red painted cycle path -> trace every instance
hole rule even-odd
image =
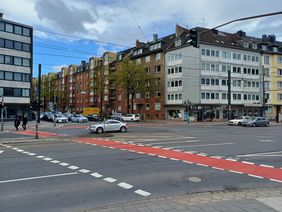
[[[187,152],[183,152],[161,148],[158,148],[150,146],[144,146],[132,144],[123,143],[118,141],[108,141],[100,139],[86,138],[80,138],[75,141],[85,143],[94,144],[100,146],[131,151],[133,151],[137,153],[148,154],[169,158],[173,160],[180,160],[184,162],[190,163],[194,163],[201,166],[208,166],[217,169],[225,170],[241,174],[246,174],[253,177],[270,179],[270,180],[282,183],[282,169],[280,168],[266,167],[254,164],[249,164],[237,161],[232,161],[220,158],[216,158],[208,156],[204,156],[191,153]]]
[[[38,136],[41,137],[45,137],[60,136],[65,136],[64,134],[60,134],[54,133],[44,132],[38,131]],[[18,131],[14,133],[25,135],[31,135],[35,136],[36,134],[36,132],[34,131],[28,130],[24,130],[26,131]]]

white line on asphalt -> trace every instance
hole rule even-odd
[[[40,155],[35,157],[39,158],[41,158],[39,159],[46,157],[44,156]]]
[[[175,149],[175,150],[172,151],[178,152],[182,152],[182,150]]]
[[[270,168],[274,168],[274,166],[262,164],[260,164],[260,166]]]
[[[7,148],[11,148],[13,146],[6,145]]]
[[[108,147],[111,149],[116,149],[113,147]]]
[[[222,159],[222,157],[220,156],[209,156],[212,158],[218,159]]]
[[[200,153],[196,155],[202,156],[206,156],[208,155],[204,153]]]
[[[54,160],[52,158],[46,157],[47,158],[43,158],[43,160],[48,161]]]
[[[262,179],[263,179],[263,177],[255,175],[249,174],[248,175],[248,176],[257,178]]]
[[[96,172],[89,175],[93,176],[97,178],[100,178],[104,176]]]
[[[168,158],[175,161],[179,161],[179,159],[172,158]]]
[[[139,195],[147,197],[151,195],[151,193],[145,191],[140,189],[139,189],[135,191],[134,192],[134,193],[139,194]]]
[[[270,140],[258,140],[261,142],[269,142],[274,143],[274,141]]]
[[[40,179],[45,178],[56,177],[70,175],[79,174],[76,172],[72,172],[70,173],[66,173],[51,175],[39,176],[35,177],[23,178],[10,180],[0,181],[0,183],[6,183],[13,182],[22,181],[29,180]]]
[[[69,166],[68,168],[74,170],[79,169],[79,167],[75,166],[71,165],[73,166]]]
[[[151,156],[157,156],[155,154],[149,153],[147,154]]]
[[[282,183],[282,181],[281,180],[271,179],[270,180],[272,181]]]
[[[18,150],[18,148],[14,147],[15,148],[11,148],[14,150]]]
[[[28,154],[30,152],[26,151],[21,152],[24,154]]]
[[[71,164],[69,164],[64,162],[60,163],[59,165],[63,166],[67,166]]]
[[[49,162],[53,163],[57,164],[55,163],[59,163],[61,162],[57,160],[53,160]]]
[[[208,167],[208,165],[197,163],[196,162],[197,165],[205,167]]]
[[[131,152],[136,152],[133,150],[128,150]]]
[[[252,162],[242,161],[242,163],[253,165],[255,164]]]
[[[0,153],[3,153],[4,151],[5,150],[0,150]]]
[[[125,189],[129,189],[133,188],[133,186],[124,182],[122,182],[117,185]]]
[[[20,149],[16,150],[16,151],[20,152],[24,152],[24,150]]]
[[[199,147],[212,146],[216,146],[227,145],[231,145],[235,143],[231,142],[228,142],[230,143],[225,143],[211,144],[207,144],[197,145],[193,145],[179,146],[174,146],[169,148],[178,148],[193,147]]]
[[[79,172],[85,173],[89,173],[90,171],[91,170],[84,169],[80,169]]]
[[[214,169],[223,171],[224,169],[217,167],[211,167]]]
[[[238,174],[242,174],[244,173],[232,170],[229,170],[229,172]]]
[[[109,177],[105,178],[103,180],[110,183],[116,182],[117,180],[113,178]]]
[[[237,157],[250,157],[254,156],[252,157],[261,156],[282,156],[282,151],[276,151],[272,152],[266,152],[256,153],[241,155],[237,155]]]
[[[96,144],[92,144],[90,145],[97,146]]]
[[[193,164],[193,162],[182,160],[182,162],[190,164]]]
[[[228,158],[224,159],[230,161],[238,161],[236,159]]]
[[[143,152],[136,152],[140,154],[146,154]]]
[[[158,155],[159,158],[166,158],[168,157]]]
[[[28,153],[29,156],[35,156],[37,154],[35,153]]]
[[[200,140],[191,140],[189,141],[178,141],[164,142],[153,142],[149,144],[151,145],[166,144],[177,143],[192,143],[202,141]]]

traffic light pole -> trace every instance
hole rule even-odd
[[[35,139],[38,139],[39,138],[38,133],[38,125],[40,122],[40,112],[41,96],[41,64],[39,64],[38,69],[38,100],[36,110],[36,132]]]
[[[231,70],[228,70],[228,78],[227,82],[228,88],[228,120],[232,119],[231,118]]]

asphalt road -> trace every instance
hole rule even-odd
[[[264,168],[275,177],[281,167],[282,153],[281,125],[276,125],[266,128],[255,128],[231,127],[219,124],[213,125],[207,124],[193,125],[187,125],[171,123],[130,123],[128,133],[111,133],[106,137],[89,134],[86,128],[89,124],[73,124],[41,127],[40,131],[62,134],[65,136],[52,136],[35,140],[34,136],[17,134],[10,132],[0,134],[0,153],[0,186],[0,211],[80,211],[112,204],[128,202],[150,198],[207,191],[234,190],[248,188],[281,187],[282,183],[278,180],[274,181],[269,177],[262,177]],[[233,172],[227,169],[219,169],[226,164],[234,166]],[[218,164],[217,169],[206,164],[213,160]],[[235,172],[237,166],[249,169],[241,172]],[[248,174],[253,169],[258,169],[258,175]],[[188,155],[186,159],[180,160],[176,157],[182,157],[182,153]],[[173,154],[173,158],[168,156],[164,158],[164,154]],[[191,164],[190,159],[195,161]],[[115,143],[110,141],[121,141]]]

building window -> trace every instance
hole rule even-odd
[[[159,65],[157,66],[155,66],[155,72],[158,73],[161,71],[161,66]]]
[[[22,28],[23,27],[17,26],[14,27],[15,33],[15,34],[22,35]]]
[[[270,64],[270,57],[268,56],[264,56],[264,64]]]
[[[157,97],[161,97],[161,92],[160,91],[156,91],[155,96]]]
[[[23,51],[30,52],[30,45],[25,43],[23,43],[23,47],[22,45]]]
[[[277,74],[278,76],[282,76],[282,69],[277,69]]]
[[[13,25],[11,24],[7,24],[6,22],[5,27],[5,31],[8,32],[13,33]]]
[[[227,99],[227,94],[226,93],[222,93],[222,98],[223,100]]]
[[[29,37],[30,37],[30,29],[26,28],[23,28],[23,35]]]
[[[150,93],[148,92],[146,92],[146,98],[150,98]]]
[[[13,73],[11,72],[5,72],[5,80],[13,80]]]
[[[22,59],[18,57],[14,57],[14,65],[16,65],[21,66],[22,64]]]
[[[161,106],[160,103],[155,103],[155,110],[161,110]]]
[[[3,80],[4,78],[4,71],[0,71],[0,80]]]
[[[19,97],[22,96],[22,92],[20,88],[14,88],[14,95],[15,97]]]
[[[14,73],[14,80],[17,81],[22,81],[22,74],[20,73]]]
[[[14,59],[10,56],[5,55],[5,64],[13,64],[13,60],[11,59]]]
[[[5,48],[13,49],[13,41],[9,40],[5,40]]]
[[[145,59],[146,64],[147,63],[150,62],[150,56],[146,56]]]
[[[282,99],[282,94],[276,94],[279,96],[277,96],[279,101],[281,101]]]
[[[277,62],[278,64],[282,64],[282,57],[280,56],[281,57],[277,57]]]
[[[29,59],[27,59],[23,58],[23,62],[22,60],[23,64],[23,66],[28,67],[30,67],[30,63]]]
[[[181,39],[179,39],[175,41],[175,47],[177,47],[181,45]]]
[[[278,81],[277,83],[277,87],[280,88],[282,88],[282,81]]]
[[[161,58],[161,53],[157,53],[156,56],[156,60],[160,60]]]
[[[0,31],[4,31],[4,23],[2,22],[0,22]]]
[[[146,103],[146,110],[150,110],[149,103]]]
[[[201,93],[201,99],[205,99],[205,93]]]
[[[0,87],[0,96],[3,96],[4,92],[4,89]]]

